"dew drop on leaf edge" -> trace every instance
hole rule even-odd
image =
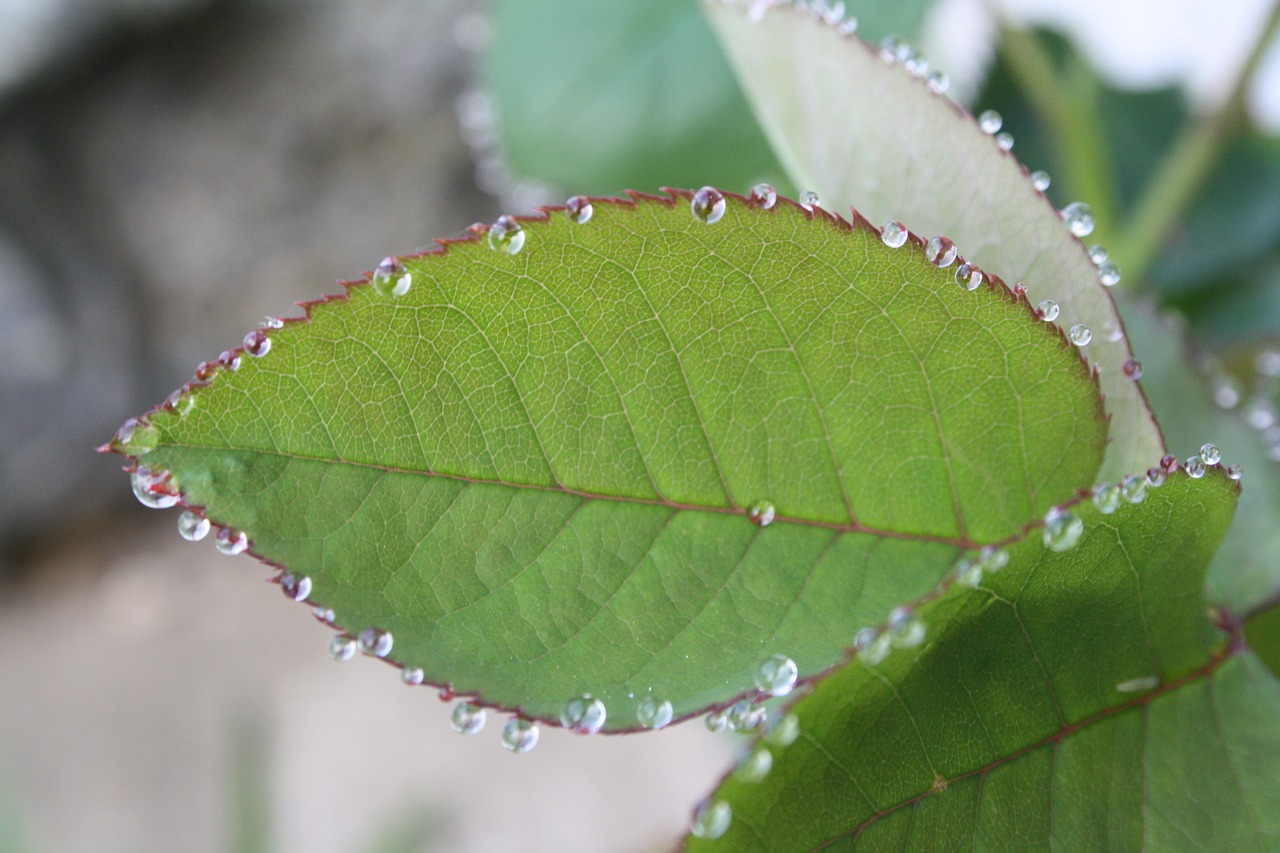
[[[313,584],[311,578],[304,574],[299,574],[291,572],[286,572],[280,576],[280,587],[285,597],[296,602],[302,602],[310,596]]]
[[[749,200],[751,204],[760,209],[767,210],[771,209],[776,205],[777,194],[775,190],[770,184],[761,182],[756,184],[750,189]]]
[[[1102,514],[1112,514],[1121,506],[1122,500],[1121,487],[1113,483],[1100,483],[1094,487],[1092,497],[1093,503]]]
[[[585,196],[575,195],[568,199],[565,206],[567,215],[571,222],[578,224],[585,224],[591,220],[594,212],[593,205]]]
[[[607,717],[607,711],[603,701],[588,694],[570,699],[561,710],[560,719],[563,728],[578,734],[595,734],[604,727]]]
[[[637,706],[636,713],[637,720],[642,727],[653,730],[659,730],[670,724],[674,715],[672,704],[668,701],[652,695],[648,695],[641,699]]]
[[[908,231],[901,221],[890,220],[883,225],[880,232],[881,240],[885,245],[891,248],[900,248],[907,242],[908,236]]]
[[[1061,552],[1069,550],[1079,544],[1084,532],[1083,522],[1071,511],[1054,507],[1049,512],[1044,519],[1043,542],[1045,547],[1052,551]]]
[[[520,754],[528,752],[534,748],[538,741],[540,732],[537,723],[518,717],[513,717],[507,721],[502,730],[501,737],[504,748],[513,753]]]
[[[723,801],[712,801],[700,805],[695,812],[690,828],[690,833],[696,837],[707,839],[716,839],[722,837],[728,830],[732,821],[732,810],[730,805]]]
[[[1037,305],[1037,315],[1046,322],[1052,322],[1056,320],[1059,315],[1060,309],[1057,303],[1052,300],[1045,299]]]
[[[1218,447],[1211,443],[1205,443],[1200,450],[1200,457],[1203,463],[1207,466],[1215,466],[1221,461],[1221,453]]]
[[[798,200],[801,206],[805,209],[811,211],[821,203],[819,195],[815,191],[809,190],[801,192]]]
[[[156,509],[166,509],[174,506],[180,501],[180,496],[167,490],[168,473],[164,472],[153,472],[150,467],[143,465],[138,465],[131,475],[131,484],[133,492],[140,503],[149,508]]]
[[[505,214],[498,217],[488,229],[486,237],[486,241],[490,249],[509,255],[516,255],[522,250],[526,241],[526,232],[518,221],[513,217]]]
[[[1033,188],[1040,192],[1046,191],[1049,187],[1051,183],[1051,179],[1048,173],[1042,170],[1038,170],[1029,175]]]
[[[378,627],[371,626],[364,629],[359,633],[358,638],[360,649],[364,654],[375,657],[383,658],[391,652],[394,644],[394,639],[391,633]]]
[[[957,256],[957,249],[953,241],[944,236],[934,236],[926,246],[926,258],[928,262],[939,268],[946,268],[954,262]]]
[[[1188,457],[1184,464],[1186,473],[1194,479],[1199,479],[1204,476],[1206,469],[1205,464],[1199,455]]]
[[[257,329],[247,333],[243,340],[243,347],[245,352],[252,356],[259,358],[266,355],[270,350],[272,346],[272,340],[262,329]]]
[[[693,194],[690,204],[692,213],[695,218],[708,225],[718,223],[726,213],[726,203],[722,194],[714,188],[709,186],[703,186]]]
[[[780,654],[774,654],[761,663],[755,674],[755,684],[758,690],[771,696],[778,697],[785,696],[793,690],[798,679],[798,668],[793,659]]]
[[[1095,222],[1092,210],[1088,204],[1081,202],[1073,202],[1062,209],[1061,216],[1073,235],[1080,237],[1088,236],[1094,230]]]
[[[179,516],[177,524],[179,534],[187,541],[197,542],[205,538],[210,531],[211,527],[210,521],[198,513],[187,509]]]
[[[451,726],[456,733],[464,735],[474,735],[478,733],[484,728],[486,721],[486,710],[470,702],[461,702],[451,711]],[[506,742],[505,731],[504,733],[504,746]],[[536,743],[536,733],[534,739]]]
[[[988,135],[994,135],[1001,129],[1003,122],[1001,114],[994,110],[989,109],[981,113],[978,117],[978,123],[981,130]]]
[[[249,541],[246,533],[230,528],[220,528],[215,535],[214,543],[217,550],[221,553],[228,556],[235,556],[241,554],[249,547]]]
[[[421,685],[425,679],[425,674],[423,668],[405,665],[401,671],[401,679],[404,684],[411,686]]]
[[[339,635],[332,638],[329,642],[329,654],[332,659],[338,662],[343,662],[351,660],[355,655],[358,649],[358,645],[356,641],[349,637]]]

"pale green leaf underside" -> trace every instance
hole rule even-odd
[[[947,235],[965,258],[1012,281],[1024,281],[1033,305],[1046,298],[1059,303],[1063,329],[1083,322],[1094,334],[1085,354],[1100,368],[1102,389],[1112,421],[1111,439],[1099,479],[1113,481],[1151,466],[1164,452],[1159,430],[1137,386],[1121,370],[1132,354],[1125,339],[1110,340],[1121,321],[1080,241],[1071,234],[1047,198],[1034,189],[1014,155],[1002,151],[965,111],[895,65],[886,64],[875,49],[788,4],[771,7],[758,24],[749,21],[745,6],[710,0],[703,5],[773,147],[796,185],[817,191],[828,209],[845,210],[850,204],[877,226],[890,219],[902,220],[926,236]]]
[[[918,244],[890,250],[870,231],[812,215],[787,202],[764,212],[731,197],[722,222],[696,221],[682,199],[595,203],[594,219],[578,226],[561,213],[526,223],[527,246],[513,257],[470,241],[406,262],[413,287],[401,298],[354,286],[347,299],[312,306],[310,320],[273,332],[270,353],[195,390],[190,414],[153,414],[159,444],[145,461],[169,470],[191,504],[206,506],[211,519],[249,532],[257,555],[314,579],[313,601],[333,608],[348,631],[375,625],[394,632],[393,660],[424,668],[428,680],[543,719],[586,691],[606,701],[612,730],[635,726],[634,701],[653,691],[687,715],[748,691],[756,663],[771,653],[788,654],[808,675],[835,663],[858,625],[879,620],[891,604],[929,591],[963,548],[1011,537],[1094,477],[1106,435],[1095,384],[1073,348],[998,284],[969,293],[924,260]],[[765,497],[776,503],[778,520],[764,529],[749,523],[745,507]]]
[[[1250,653],[1226,654],[1223,637],[1210,626],[1201,592],[1205,567],[1230,523],[1237,487],[1216,469],[1198,482],[1179,472],[1144,501],[1105,517],[1089,502],[1075,508],[1087,529],[1076,549],[1054,554],[1035,536],[1012,547],[1010,565],[974,590],[956,588],[920,610],[930,636],[920,649],[895,651],[876,669],[856,660],[823,680],[791,709],[799,717],[801,737],[790,747],[773,747],[773,771],[759,784],[729,779],[714,796],[730,802],[735,816],[727,837],[711,842],[690,839],[690,851],[1045,849],[1072,850],[1266,850],[1280,844],[1280,784],[1273,772],[1280,755],[1280,687]],[[1145,689],[1132,683],[1147,677],[1154,685]]]

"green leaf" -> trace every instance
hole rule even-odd
[[[785,189],[785,179],[711,33],[692,0],[629,0],[625,3],[601,3],[596,0],[502,0],[491,5],[493,40],[485,55],[484,77],[496,104],[505,155],[513,174],[579,192],[608,195],[630,189],[654,192],[664,185],[716,185],[745,190],[757,181],[770,181]]]
[[[1230,522],[1237,486],[1216,470],[1199,481],[1178,473],[1139,503],[1104,516],[1089,502],[1074,508],[1086,527],[1078,547],[1055,554],[1034,536],[1011,547],[1009,568],[986,576],[978,589],[953,588],[917,610],[930,635],[923,647],[895,651],[877,667],[856,659],[821,681],[793,706],[800,737],[787,747],[766,736],[763,747],[772,750],[772,771],[760,782],[728,777],[714,797],[729,804],[735,818],[720,840],[689,839],[687,850],[761,851],[879,849],[1050,848],[1073,850],[1270,849],[1280,840],[1280,782],[1273,772],[1280,755],[1280,686],[1251,655],[1225,643],[1208,621],[1200,592],[1205,566]]]
[[[412,286],[399,298],[365,285],[308,307],[309,319],[270,332],[270,352],[195,388],[114,444],[173,477],[170,484],[217,522],[249,533],[257,556],[312,578],[312,602],[332,609],[352,633],[373,625],[393,632],[395,661],[424,669],[427,680],[550,720],[566,700],[587,692],[605,701],[611,730],[636,726],[635,701],[652,691],[687,716],[750,691],[756,666],[773,652],[791,656],[807,676],[836,662],[858,626],[934,586],[963,549],[1009,539],[1094,479],[1106,434],[1096,385],[1075,350],[997,280],[971,293],[924,259],[919,239],[890,250],[875,231],[781,201],[768,211],[729,196],[722,221],[709,225],[690,215],[688,193],[674,199],[596,200],[590,223],[575,224],[561,212],[524,223],[524,250],[511,256],[474,239],[450,243],[443,253],[403,259]],[[777,521],[763,528],[748,521],[749,507],[764,499],[776,505]]]
[[[742,8],[717,0],[704,7],[781,162],[798,185],[817,190],[830,210],[853,205],[876,225],[897,218],[923,234],[950,236],[966,258],[1009,279],[1026,283],[1033,304],[1048,298],[1060,304],[1063,328],[1082,323],[1094,334],[1085,354],[1101,369],[1101,383],[1111,421],[1111,441],[1100,477],[1110,481],[1147,468],[1164,453],[1159,431],[1138,389],[1122,369],[1132,355],[1124,339],[1111,340],[1121,327],[1113,303],[1080,241],[1070,233],[1049,201],[1032,186],[1022,165],[999,148],[958,105],[930,91],[925,81],[881,60],[878,51],[791,6],[772,7],[759,24],[750,23]]]

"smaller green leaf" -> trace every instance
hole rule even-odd
[[[1178,850],[1204,843],[1219,849],[1259,849],[1280,841],[1280,788],[1272,772],[1280,753],[1280,686],[1246,653],[1235,653],[1207,619],[1200,591],[1206,564],[1229,524],[1238,486],[1216,471],[1199,481],[1178,473],[1140,502],[1105,516],[1089,501],[1072,508],[1085,527],[1077,547],[1054,553],[1038,535],[1011,546],[1008,568],[983,577],[977,589],[955,587],[915,611],[929,631],[923,647],[895,650],[878,666],[855,659],[820,682],[792,706],[800,736],[788,747],[767,734],[755,748],[772,750],[772,771],[759,782],[728,776],[712,799],[728,804],[734,817],[723,839],[689,838],[687,850],[781,851],[823,849],[962,849],[976,842],[982,847]]]

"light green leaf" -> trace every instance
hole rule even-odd
[[[1104,516],[1088,501],[1075,508],[1086,529],[1076,548],[1053,553],[1035,536],[1010,547],[1010,565],[971,590],[956,586],[917,610],[930,635],[921,648],[896,650],[877,667],[856,659],[824,679],[793,707],[800,735],[789,747],[768,736],[757,747],[772,750],[772,770],[761,782],[729,777],[715,795],[734,815],[726,836],[714,841],[690,838],[687,850],[765,851],[879,849],[1248,850],[1271,849],[1280,841],[1280,782],[1273,772],[1280,755],[1280,686],[1253,657],[1211,626],[1200,591],[1206,564],[1230,523],[1237,487],[1217,469],[1197,481],[1179,472],[1140,503]]]
[[[338,623],[354,633],[373,625],[393,632],[392,660],[424,669],[426,680],[549,720],[569,698],[588,692],[606,702],[611,730],[636,726],[635,702],[653,692],[685,716],[751,691],[755,667],[771,653],[790,655],[806,676],[836,663],[857,627],[934,586],[962,550],[1012,538],[1095,476],[1106,435],[1096,384],[1074,349],[996,280],[971,293],[924,259],[918,239],[892,250],[872,231],[782,201],[767,211],[730,196],[721,222],[696,220],[685,193],[676,199],[596,200],[590,222],[576,225],[562,211],[524,224],[525,247],[513,256],[473,239],[449,244],[447,252],[404,259],[408,292],[397,297],[363,285],[309,308],[310,319],[269,332],[270,351],[214,378],[115,443],[172,476],[172,485],[219,523],[248,532],[257,556],[312,578],[312,602],[336,610]],[[777,521],[758,528],[746,516],[763,499],[776,505]]]
[[[1023,167],[982,131],[966,112],[896,64],[886,64],[875,49],[790,5],[772,7],[758,24],[750,22],[742,7],[712,0],[703,5],[772,145],[796,184],[817,191],[828,209],[841,210],[851,204],[876,225],[895,218],[927,236],[944,235],[952,239],[966,258],[1028,288],[1032,305],[1049,298],[1061,307],[1059,322],[1064,328],[1083,323],[1093,334],[1085,355],[1100,368],[1102,388],[1112,420],[1111,441],[1100,477],[1109,481],[1147,468],[1164,453],[1159,431],[1138,389],[1124,374],[1122,365],[1132,357],[1111,299],[1079,240],[1068,231],[1050,202],[1032,186]]]

